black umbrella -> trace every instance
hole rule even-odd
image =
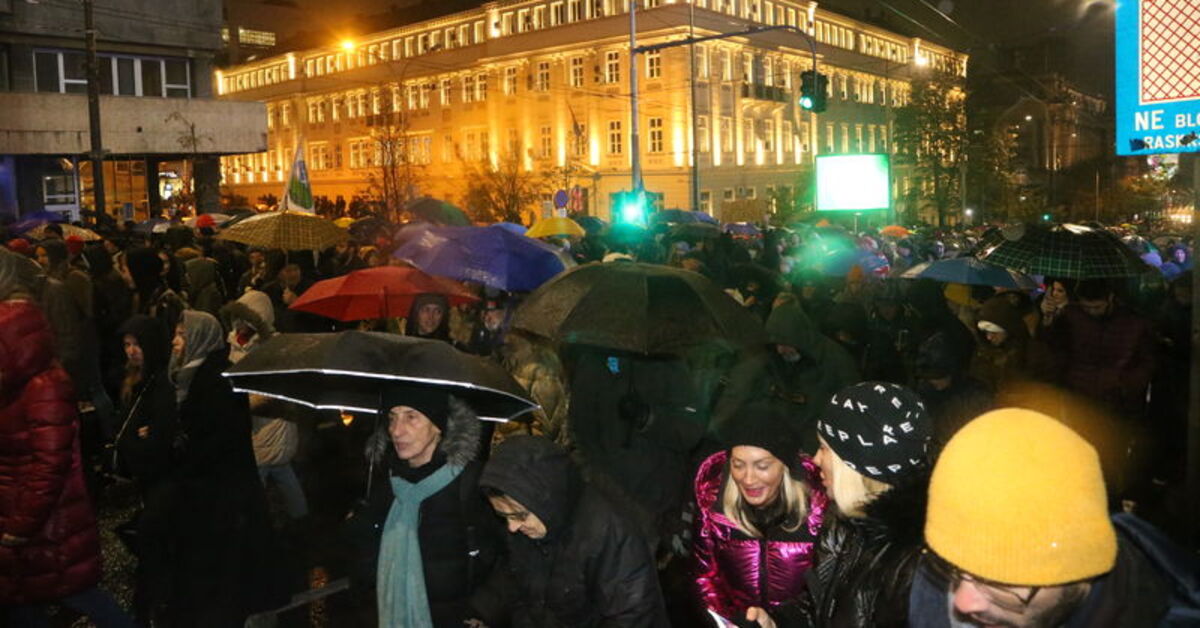
[[[282,399],[318,409],[335,409],[372,414],[380,410],[381,393],[385,388],[398,387],[432,388],[444,390],[465,401],[482,420],[507,421],[538,408],[500,365],[460,352],[445,342],[377,332],[346,331],[334,334],[279,334],[248,355],[226,373],[236,391]]]
[[[556,341],[651,355],[677,354],[697,345],[719,342],[733,347],[765,343],[765,334],[759,320],[701,274],[665,266],[622,261],[609,263],[593,263],[575,268],[549,281],[528,296],[514,315],[513,326]]]

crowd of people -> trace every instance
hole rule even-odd
[[[0,626],[46,626],[51,606],[69,608],[100,626],[226,627],[287,604],[298,588],[296,548],[330,544],[353,590],[336,625],[404,627],[775,626],[1150,626],[1200,623],[1196,560],[1168,537],[1183,535],[1175,491],[1183,479],[1192,300],[1189,250],[1175,242],[1166,293],[1150,294],[1136,282],[1045,277],[1043,290],[1027,291],[899,278],[914,264],[957,254],[933,238],[837,233],[859,260],[841,272],[809,263],[836,230],[769,230],[757,237],[621,229],[551,242],[579,263],[672,265],[707,277],[763,324],[765,344],[734,349],[705,345],[670,355],[644,355],[592,346],[552,343],[510,325],[524,295],[468,284],[480,300],[453,308],[443,294],[419,294],[406,317],[345,323],[290,308],[317,281],[376,266],[407,264],[391,255],[406,231],[385,229],[320,252],[255,249],[220,238],[212,226],[143,233],[125,224],[88,243],[51,223],[38,239],[8,233],[0,252]],[[377,418],[336,416],[233,390],[224,372],[278,334],[334,332],[363,328],[441,341],[501,364],[539,407],[530,420],[489,428],[465,398],[400,382],[383,391]],[[101,587],[101,544],[96,515],[114,486],[133,486],[138,512],[114,531],[137,560],[133,599],[125,606]]]

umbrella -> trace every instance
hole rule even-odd
[[[348,331],[339,333],[307,334],[278,334],[250,353],[225,373],[235,390],[289,401],[317,409],[333,409],[374,414],[379,411],[382,391],[389,387],[404,386],[442,390],[463,399],[481,419],[504,421],[520,416],[537,408],[518,384],[497,364],[459,351],[446,342],[377,332]]]
[[[586,232],[580,225],[574,221],[565,217],[554,216],[539,221],[524,234],[531,238],[539,238],[557,236],[580,237],[586,236]]]
[[[922,263],[902,273],[901,277],[911,279],[923,278],[952,283],[998,287],[1030,291],[1038,289],[1039,283],[1027,275],[985,262],[973,257],[961,257]]]
[[[342,321],[349,321],[408,316],[414,299],[417,295],[432,293],[444,295],[452,306],[479,300],[461,286],[448,279],[433,277],[416,268],[385,266],[355,271],[338,277],[316,282],[291,305],[290,309],[308,312]]]
[[[367,216],[353,221],[348,228],[349,235],[357,241],[370,243],[374,242],[376,237],[383,235],[390,237],[394,228],[393,224],[384,218],[373,216]]]
[[[648,355],[676,354],[698,344],[717,343],[741,346],[764,344],[766,340],[761,322],[712,282],[700,274],[671,267],[634,262],[589,263],[556,277],[528,296],[514,315],[512,326],[560,342],[593,346]]]
[[[74,236],[86,241],[97,241],[103,239],[98,234],[88,229],[65,223],[58,226],[62,229],[62,235],[64,239]],[[43,223],[38,226],[28,231],[25,235],[29,236],[36,239],[44,239],[46,226],[51,223]]]
[[[857,249],[848,249],[840,248],[818,256],[806,256],[802,264],[805,268],[810,268],[827,277],[846,277],[855,266],[859,266],[865,274],[885,274],[889,268],[888,260],[881,255]]]
[[[497,222],[496,225],[504,228],[517,235],[526,235],[527,231],[527,228],[519,224],[508,222]]]
[[[151,218],[134,226],[134,231],[145,234],[160,234],[165,233],[172,225],[172,221],[162,218]]]
[[[707,213],[702,211],[694,211],[690,213],[694,214],[697,221],[711,224],[719,226],[720,222],[715,218]]]
[[[24,233],[38,227],[48,223],[64,223],[68,221],[68,216],[62,213],[51,211],[41,211],[28,214],[24,216],[17,222],[12,225],[10,230],[14,233]]]
[[[573,263],[555,247],[530,238],[512,233],[508,228],[493,224],[485,227],[442,227],[426,228],[403,243],[393,254],[395,258],[407,260],[428,273],[465,281],[480,283],[493,288],[511,291],[531,291]]]
[[[326,219],[315,215],[301,212],[277,211],[257,215],[240,221],[236,224],[223,230],[218,237],[261,248],[291,250],[322,250],[345,240],[348,234]]]
[[[907,228],[899,225],[890,225],[883,227],[880,231],[880,233],[885,236],[900,238],[908,237],[911,233]]]
[[[724,227],[725,232],[736,236],[747,237],[756,237],[761,235],[761,230],[753,224],[748,222],[736,222],[734,223],[727,223]]]
[[[233,216],[221,213],[204,213],[190,218],[184,221],[184,225],[193,228],[214,227],[219,226],[231,220]]]
[[[595,216],[588,216],[578,216],[572,219],[583,228],[587,234],[594,235],[601,233],[608,227],[608,223],[602,219]]]
[[[670,235],[676,239],[691,240],[696,240],[719,237],[721,230],[717,225],[705,222],[693,222],[691,223],[682,223],[673,225],[670,229]]]
[[[976,255],[979,259],[1028,274],[1077,279],[1130,277],[1142,274],[1146,268],[1144,262],[1115,236],[1106,230],[1071,224],[1062,224],[1052,226],[1024,225],[994,230],[981,238]]]
[[[651,216],[651,221],[659,223],[680,223],[684,224],[697,222],[698,219],[694,212],[677,209],[667,209],[654,212]]]
[[[347,228],[355,222],[354,218],[346,216],[337,218],[333,221],[335,225],[341,228]]]
[[[447,202],[429,197],[424,197],[414,201],[407,206],[406,210],[418,219],[436,224],[450,226],[471,226],[471,221],[461,209]]]

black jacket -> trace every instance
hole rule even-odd
[[[537,541],[519,533],[509,535],[507,566],[495,574],[477,608],[488,625],[503,623],[505,608],[511,608],[513,628],[665,627],[668,622],[654,562],[645,541],[637,535],[633,527],[601,494],[584,482],[566,451],[544,437],[512,436],[496,448],[480,479],[481,486],[496,489],[518,502],[545,523],[547,535]]]
[[[903,480],[865,506],[865,518],[838,517],[825,527],[818,541],[816,568],[808,572],[811,618],[812,625],[822,627],[904,627],[908,618],[908,592],[923,544],[923,533],[929,476],[926,470]]]
[[[421,502],[418,534],[428,599],[435,627],[462,626],[464,620],[474,616],[471,603],[473,594],[491,573],[503,546],[502,524],[477,488],[482,465],[477,459],[482,438],[480,420],[461,403],[454,401],[445,434],[433,459],[423,467],[413,470],[397,457],[387,434],[387,421],[383,420],[368,444],[368,457],[376,463],[365,511],[356,516],[367,522],[366,526],[350,530],[359,537],[351,540],[357,547],[358,560],[352,576],[365,582],[373,582],[381,532],[394,498],[389,477],[395,475],[416,483],[448,462],[463,465],[463,471],[446,487]]]

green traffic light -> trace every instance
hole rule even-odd
[[[1042,215],[1043,222],[1044,221],[1050,221],[1052,216],[1048,213]]]
[[[645,218],[645,205],[644,196],[635,192],[626,195],[620,207],[619,212],[622,222],[642,224]]]
[[[804,96],[800,98],[799,103],[802,108],[810,111],[813,107],[813,99],[808,96]]]

